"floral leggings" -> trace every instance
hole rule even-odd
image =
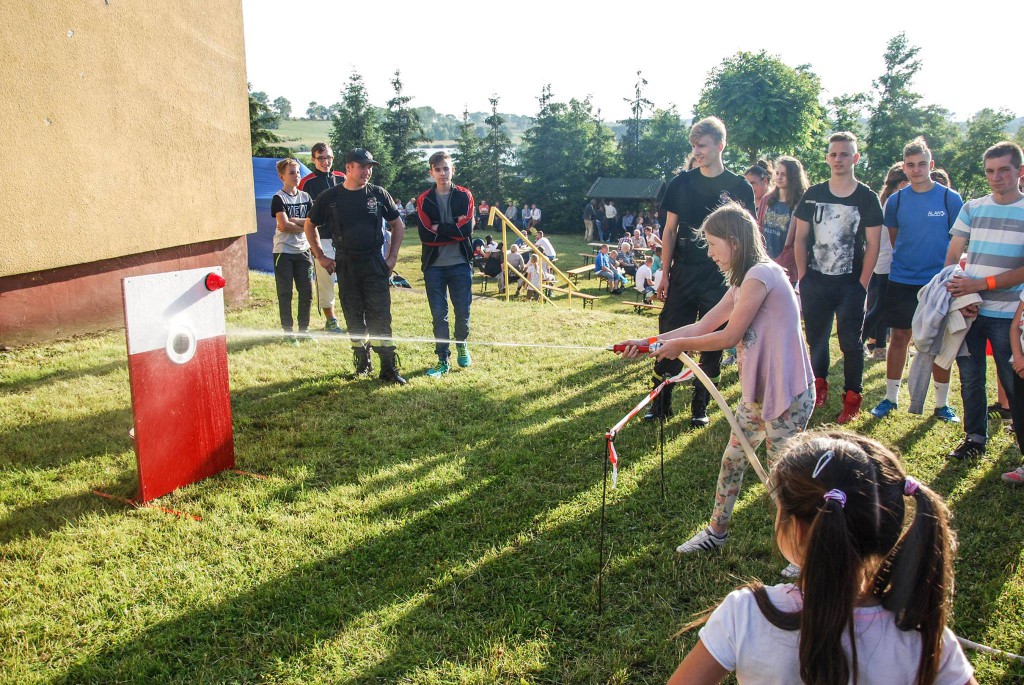
[[[761,416],[761,403],[739,403],[736,412],[737,420],[746,438],[755,450],[765,440],[768,459],[767,467],[769,471],[784,450],[789,440],[805,430],[814,408],[815,392],[812,386],[796,397],[785,412],[767,424]],[[711,522],[721,525],[727,525],[740,490],[744,474],[748,466],[747,458],[735,434],[731,434],[729,442],[722,459]]]

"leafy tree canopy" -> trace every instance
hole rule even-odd
[[[763,50],[757,53],[740,52],[724,61],[710,72],[695,109],[696,118],[715,115],[727,125],[729,144],[744,153],[751,165],[759,156],[785,153],[809,145],[822,128],[824,113],[819,102],[821,88],[819,78],[805,66],[793,68]]]

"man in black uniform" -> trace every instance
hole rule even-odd
[[[706,248],[697,238],[695,232],[714,209],[731,200],[739,202],[754,216],[755,212],[752,188],[743,177],[726,170],[722,161],[722,153],[726,144],[726,128],[717,117],[708,117],[692,125],[689,138],[693,149],[693,168],[680,173],[668,186],[662,205],[666,218],[662,241],[663,276],[657,290],[657,297],[665,301],[659,320],[659,333],[693,323],[716,305],[728,289],[724,275],[708,256]],[[708,426],[707,405],[711,395],[701,383],[695,383],[691,406],[691,427]],[[671,384],[658,395],[644,419],[649,420],[671,416]],[[700,368],[716,383],[720,373],[722,352],[701,352]],[[659,385],[663,376],[679,374],[683,365],[679,360],[662,359],[654,365],[655,386]]]
[[[393,199],[383,188],[369,183],[374,166],[378,164],[367,150],[357,147],[347,154],[345,167],[346,177],[344,183],[326,190],[318,196],[304,225],[304,229],[318,263],[329,273],[337,273],[343,313],[352,342],[356,373],[363,376],[373,371],[369,351],[371,346],[378,354],[381,366],[380,379],[403,385],[407,382],[398,372],[392,337],[390,302],[390,279],[406,229]],[[329,224],[337,258],[331,259],[324,254],[316,237],[316,226]],[[392,237],[388,254],[382,256],[384,220],[390,225]]]

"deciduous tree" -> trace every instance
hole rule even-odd
[[[524,133],[520,157],[520,167],[524,184],[523,199],[537,203],[544,213],[545,231],[574,231],[580,228],[582,208],[586,198],[586,193],[598,176],[607,175],[616,168],[612,133],[594,114],[590,101],[573,99],[567,103],[555,102],[550,85],[545,85],[538,100],[540,108],[534,119],[534,125]]]
[[[874,102],[869,108],[868,136],[862,154],[864,161],[857,174],[875,188],[881,183],[889,166],[902,159],[902,150],[905,144],[919,135],[924,135],[933,151],[945,148],[958,136],[948,111],[938,106],[921,106],[922,96],[911,89],[913,79],[922,66],[917,58],[920,48],[910,44],[903,32],[889,40],[884,56],[885,71],[874,83]]]
[[[1006,126],[1015,116],[1004,110],[997,111],[987,108],[974,115],[967,123],[962,136],[953,147],[952,154],[941,164],[949,173],[953,187],[966,199],[980,197],[990,192],[985,177],[982,157],[985,150],[996,143],[1007,139]]]
[[[289,100],[283,96],[280,96],[273,101],[273,109],[281,119],[286,119],[291,118],[292,106]]]
[[[794,68],[762,50],[758,53],[740,52],[725,60],[710,72],[695,109],[696,117],[717,116],[727,125],[729,146],[744,152],[748,164],[754,163],[759,156],[783,153],[809,146],[823,126],[824,113],[819,102],[821,88],[819,78],[805,65]]]

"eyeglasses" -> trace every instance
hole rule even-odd
[[[335,158],[332,156],[318,156],[314,158],[317,161],[321,161],[325,162],[327,161],[331,161]]]

